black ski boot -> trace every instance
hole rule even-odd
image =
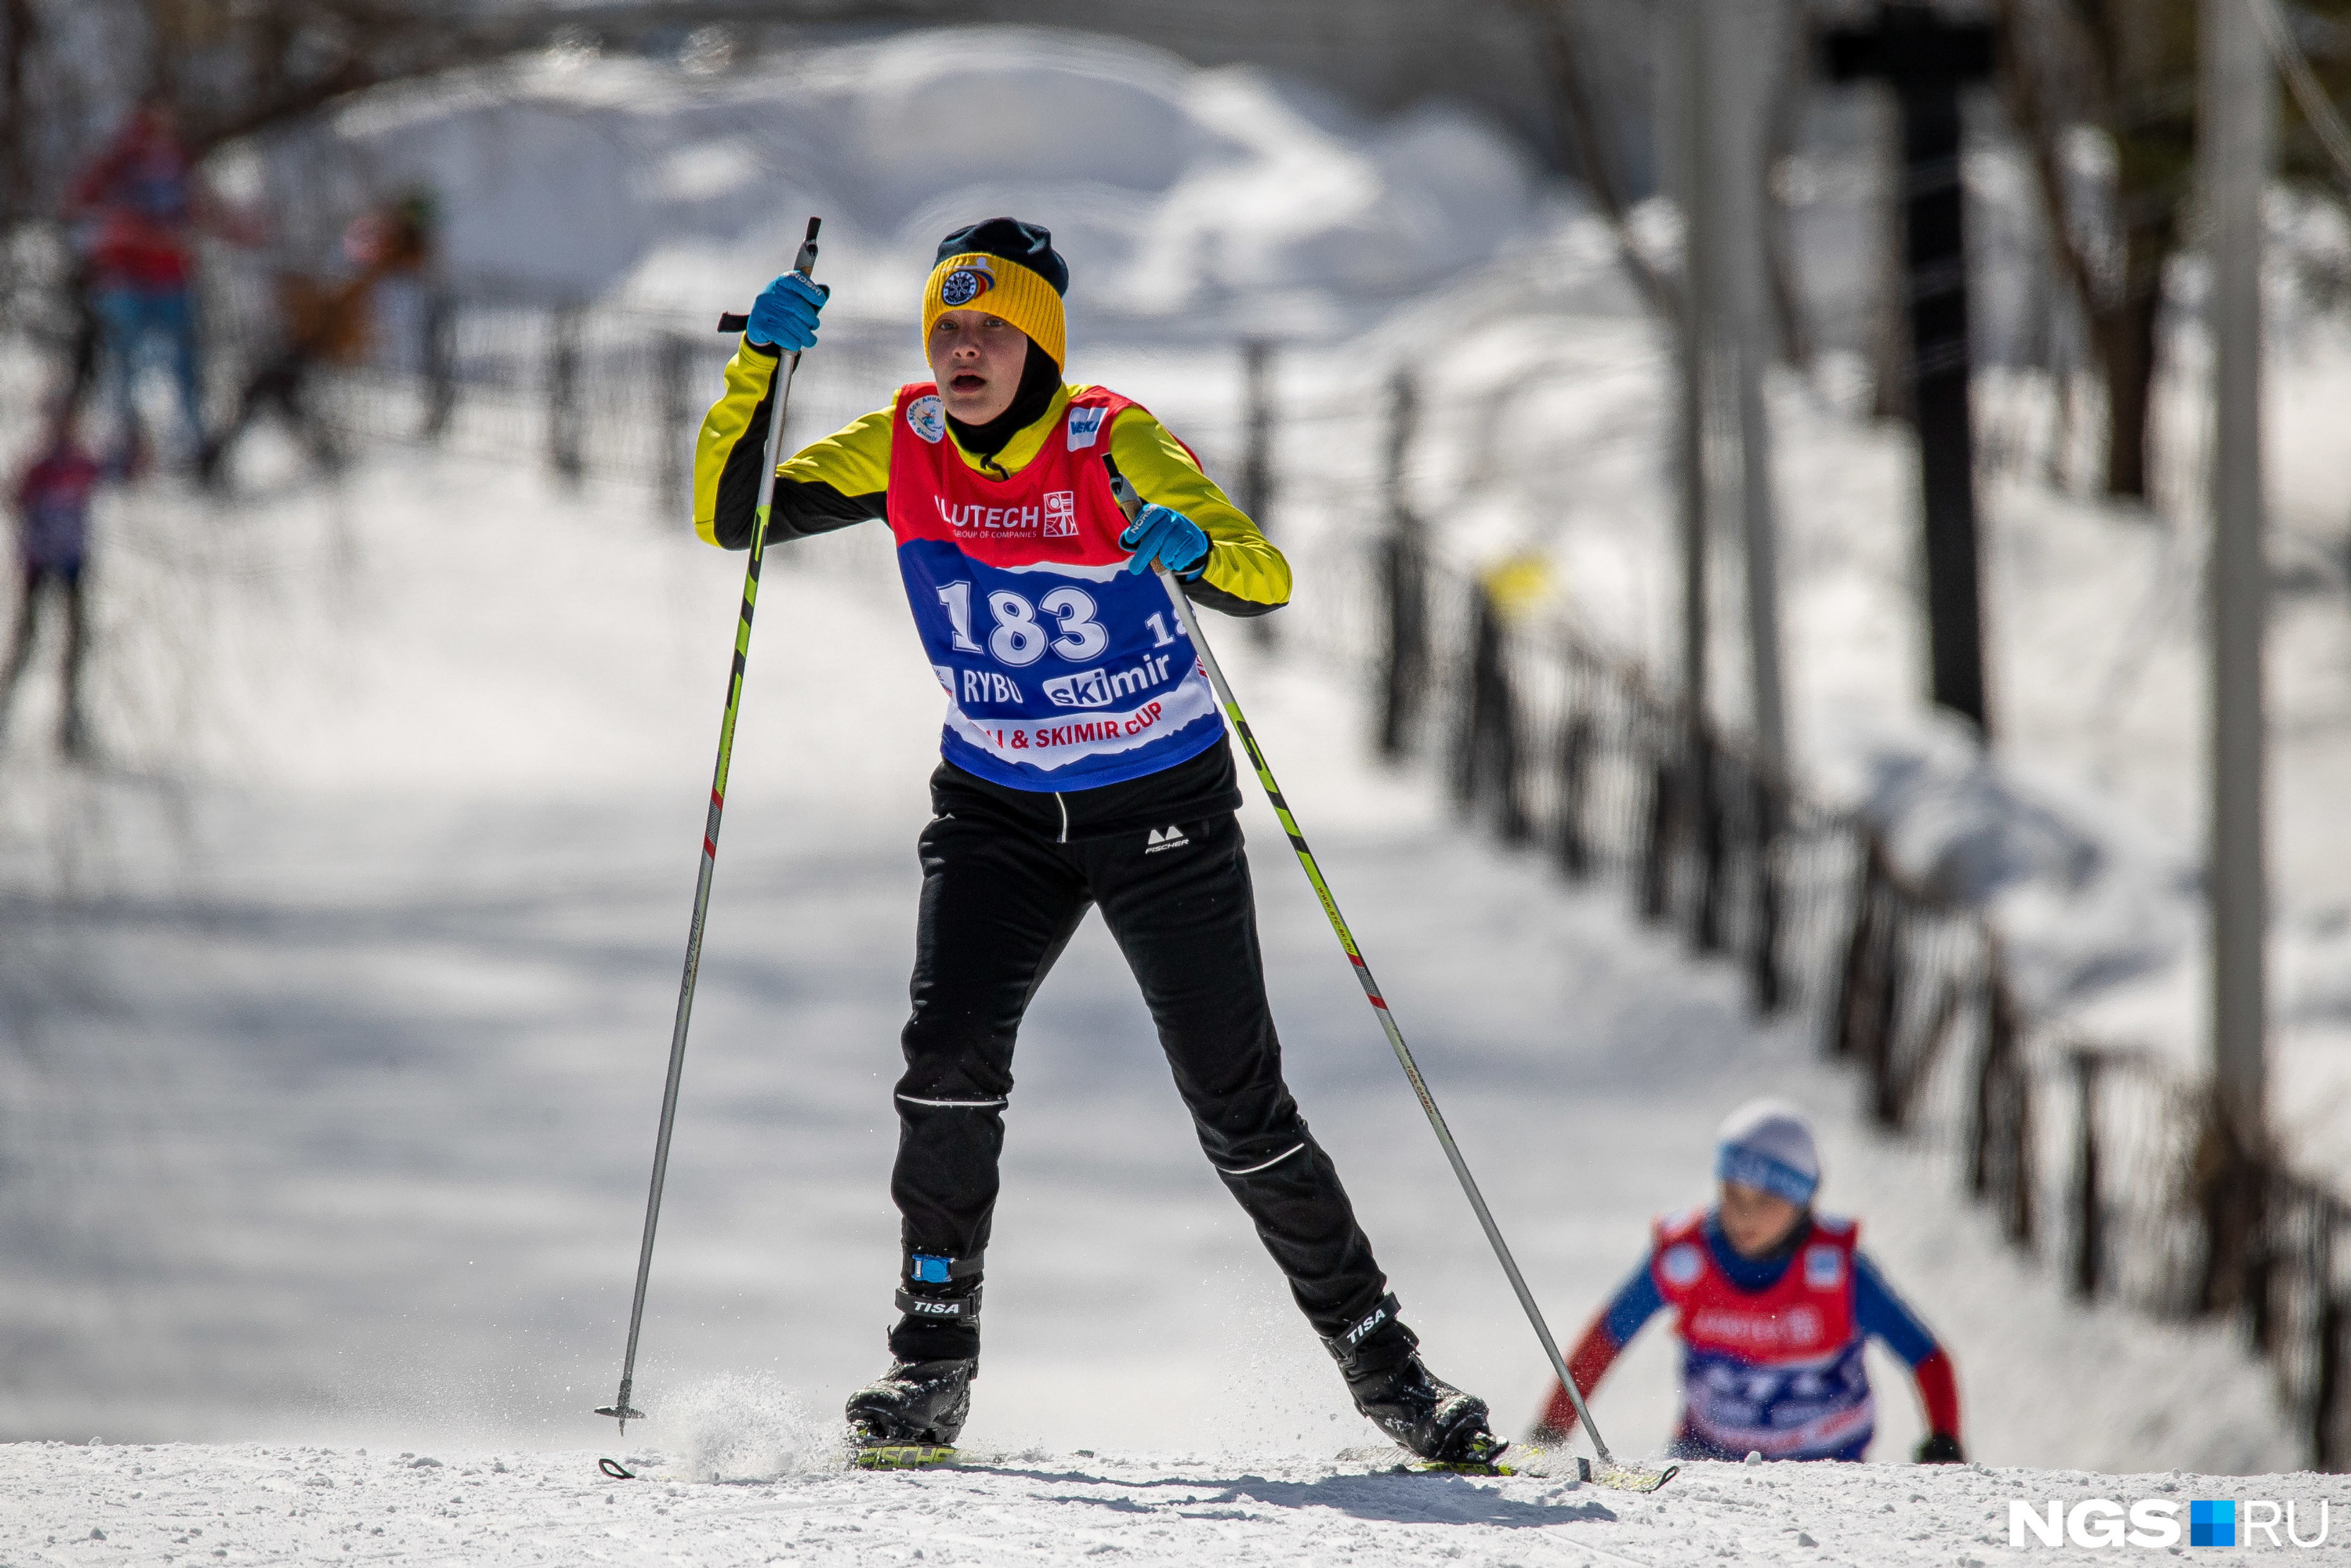
[[[1356,1408],[1395,1440],[1426,1460],[1440,1464],[1477,1466],[1490,1464],[1509,1445],[1489,1431],[1485,1401],[1458,1390],[1431,1375],[1416,1352],[1393,1367],[1348,1383]]]
[[[1435,1378],[1418,1354],[1416,1335],[1395,1318],[1396,1301],[1392,1295],[1351,1333],[1326,1342],[1338,1362],[1356,1408],[1391,1437],[1425,1460],[1439,1465],[1478,1467],[1490,1464],[1509,1445],[1490,1433],[1486,1402]]]
[[[861,1448],[911,1447],[946,1447],[954,1444],[969,1413],[969,1385],[977,1373],[977,1357],[912,1362],[898,1359],[879,1379],[850,1396],[845,1411],[853,1439]]]

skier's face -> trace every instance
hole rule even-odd
[[[1768,1256],[1784,1241],[1802,1212],[1798,1206],[1777,1195],[1727,1180],[1720,1185],[1719,1215],[1723,1233],[1735,1250],[1747,1259]]]
[[[1016,396],[1027,361],[1028,337],[1019,329],[985,311],[958,308],[943,313],[933,325],[927,343],[928,357],[948,413],[967,424],[984,424],[1003,413]]]

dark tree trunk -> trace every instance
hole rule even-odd
[[[0,110],[0,183],[5,183],[5,191],[0,191],[0,231],[36,210],[34,151],[35,118],[27,96],[27,68],[34,49],[37,21],[31,0],[0,0],[0,94],[5,94],[5,110]]]
[[[2160,304],[2159,290],[2152,287],[2135,291],[2114,309],[2098,312],[2091,329],[2108,394],[2108,452],[2106,490],[2112,495],[2137,499],[2147,497],[2149,451],[2148,423],[2157,356],[2157,325]]]

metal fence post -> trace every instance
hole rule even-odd
[[[1264,339],[1252,339],[1243,344],[1245,396],[1245,443],[1241,478],[1241,508],[1262,530],[1270,533],[1269,516],[1273,501],[1272,441],[1274,419],[1273,392],[1274,345]],[[1271,648],[1278,636],[1275,617],[1259,616],[1248,623],[1260,646]]]
[[[583,313],[577,305],[567,305],[550,312],[547,393],[548,456],[551,471],[564,481],[576,483],[583,473],[582,437],[580,398],[580,343]]]
[[[1847,939],[1827,1045],[1832,1056],[1866,1059],[1871,1049],[1866,1037],[1878,992],[1884,985],[1881,927],[1888,917],[1883,907],[1888,895],[1883,851],[1876,834],[1864,829],[1860,833],[1862,854],[1851,929]]]
[[[1982,973],[1982,991],[1985,1011],[1983,1045],[1975,1079],[1969,1184],[1976,1197],[1994,1205],[2008,1239],[2021,1248],[2031,1248],[2034,1231],[2032,1091],[2030,1079],[2020,1058],[2016,1023],[2005,982],[1997,940],[1988,945]]]
[[[2074,1295],[2087,1301],[2096,1296],[2101,1280],[2104,1245],[2099,1142],[2095,1124],[2100,1059],[2093,1050],[2076,1048],[2071,1057],[2077,1092],[2075,1166],[2073,1197],[2074,1223],[2069,1273]]]
[[[1386,618],[1378,747],[1383,758],[1398,760],[1411,750],[1428,666],[1426,575],[1418,521],[1410,509],[1405,491],[1404,471],[1415,419],[1416,388],[1411,371],[1400,368],[1391,380],[1384,481],[1387,501],[1388,531],[1380,558]]]
[[[2317,1343],[2309,1429],[2311,1460],[2315,1469],[2336,1472],[2351,1462],[2351,1443],[2346,1443],[2346,1425],[2351,1425],[2351,1410],[2345,1410],[2344,1354],[2347,1315],[2335,1275],[2335,1239],[2351,1217],[2330,1194],[2314,1194],[2314,1234],[2311,1249],[2312,1284],[2317,1298]]]
[[[1751,841],[1751,904],[1748,949],[1751,1004],[1759,1015],[1767,1016],[1776,1011],[1786,998],[1781,969],[1781,899],[1776,850],[1784,807],[1775,780],[1750,771],[1749,780]]]
[[[1589,713],[1572,711],[1562,726],[1557,761],[1557,785],[1553,845],[1562,871],[1572,879],[1583,880],[1593,873],[1594,857],[1584,822],[1591,764],[1599,746],[1595,721]]]
[[[2237,1308],[2252,1312],[2256,1286],[2265,1287],[2258,1257],[2268,1188],[2273,1178],[2268,1150],[2250,1146],[2233,1106],[2218,1088],[2207,1088],[2201,1136],[2194,1162],[2204,1250],[2195,1297],[2199,1310],[2215,1313]]]
[[[656,340],[656,381],[660,402],[657,427],[660,442],[660,494],[664,507],[682,507],[691,517],[693,446],[698,428],[688,402],[692,347],[683,336],[666,331]]]
[[[1647,791],[1645,831],[1642,839],[1639,907],[1642,919],[1654,924],[1665,922],[1671,915],[1676,839],[1683,820],[1679,785],[1684,768],[1665,746],[1656,746],[1646,770]],[[1655,722],[1644,722],[1638,728],[1656,729]]]
[[[1496,834],[1505,844],[1522,845],[1532,838],[1531,821],[1525,806],[1521,749],[1515,691],[1509,666],[1507,630],[1500,609],[1489,593],[1482,599],[1479,636],[1482,646],[1491,650],[1481,661],[1481,674],[1486,685],[1479,704],[1483,721],[1481,773],[1485,790],[1492,804]]]
[[[1519,782],[1520,772],[1513,696],[1506,665],[1505,634],[1500,612],[1490,592],[1481,587],[1476,592],[1467,711],[1458,741],[1453,792],[1457,805],[1472,819],[1490,804],[1497,833],[1507,842],[1522,842],[1530,835]]]
[[[2329,1472],[2342,1470],[2346,1457],[2342,1434],[2344,1413],[2340,1410],[2344,1384],[2342,1369],[2346,1316],[2341,1300],[2330,1286],[2324,1291],[2319,1314],[2317,1373],[2309,1432],[2313,1468]]]
[[[424,439],[436,442],[445,436],[457,407],[458,391],[455,348],[457,304],[447,289],[436,288],[427,297],[423,321],[422,361],[426,383],[422,434]]]
[[[1697,884],[1691,931],[1693,944],[1700,952],[1719,952],[1724,946],[1722,886],[1726,855],[1723,791],[1719,778],[1717,742],[1711,727],[1702,716],[1693,714],[1687,758],[1688,777],[1684,803],[1691,817],[1689,841],[1697,852]]]

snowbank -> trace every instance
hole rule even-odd
[[[1364,319],[1405,290],[1484,258],[1536,223],[1541,196],[1531,162],[1515,144],[1468,113],[1431,103],[1378,123],[1249,67],[1204,69],[1140,45],[1053,30],[992,27],[909,33],[873,42],[810,48],[716,79],[640,61],[551,55],[525,65],[366,96],[334,119],[327,166],[345,171],[337,200],[421,183],[436,191],[447,215],[446,266],[455,279],[691,309],[747,297],[792,254],[807,214],[822,214],[837,314],[904,321],[941,235],[1000,211],[1046,223],[1071,264],[1074,313],[1161,322],[1208,311],[1219,334],[1250,324],[1292,335]],[[280,188],[316,177],[316,144],[278,148]]]
[[[2294,1563],[2344,1562],[2346,1491],[2328,1477],[2106,1476],[1959,1467],[1693,1464],[1662,1492],[1644,1499],[1541,1476],[1499,1479],[1394,1474],[1384,1458],[1146,1456],[1088,1450],[974,1452],[963,1469],[866,1475],[810,1461],[711,1479],[658,1454],[635,1454],[638,1479],[612,1480],[597,1472],[594,1452],[403,1452],[256,1446],[79,1447],[48,1444],[0,1448],[0,1551],[10,1562],[74,1563],[435,1562],[491,1568],[552,1562],[666,1561],[716,1567],[768,1563],[1349,1563],[1367,1568],[1419,1568],[1434,1558],[1464,1564],[1633,1563],[1648,1568],[1823,1562],[1974,1568],[2057,1556],[2029,1532],[2012,1548],[2011,1503],[2074,1505],[2089,1499],[2168,1503],[2183,1546],[2191,1500],[2234,1499],[2241,1522],[2273,1517],[2261,1503],[2293,1503],[2298,1536],[2325,1542]],[[2271,1543],[2239,1522],[2240,1540],[2253,1561]]]

